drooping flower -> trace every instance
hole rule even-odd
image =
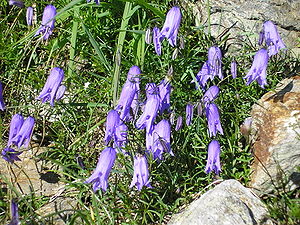
[[[205,173],[209,173],[212,171],[213,171],[217,174],[219,174],[221,170],[220,159],[220,145],[218,141],[214,140],[212,140],[208,146],[208,150],[207,163],[205,169]]]
[[[32,7],[28,7],[26,13],[26,21],[28,26],[31,26],[32,25],[33,15],[34,11]]]
[[[281,38],[275,25],[272,21],[265,21],[263,25],[263,39],[268,47],[268,55],[270,56],[274,55],[278,53],[280,49],[285,48],[287,48],[281,39]]]
[[[24,2],[23,1],[9,0],[9,5],[12,5],[22,8],[24,7]]]
[[[248,85],[254,81],[255,79],[261,87],[264,88],[265,85],[267,85],[266,77],[267,75],[266,71],[269,57],[266,49],[260,49],[256,54],[254,57],[253,63],[249,71],[245,77],[243,78],[246,79],[247,79],[247,81],[246,85]]]
[[[30,142],[31,135],[34,127],[35,121],[33,117],[29,116],[24,122],[21,127],[18,133],[11,139],[11,143],[15,144],[19,149],[22,145],[26,148],[27,148]]]
[[[47,5],[44,10],[42,19],[42,23],[40,27],[36,33],[35,36],[40,35],[38,34],[43,34],[43,39],[46,40],[49,38],[52,33],[54,29],[55,19],[56,14],[56,10],[55,6],[51,5]]]
[[[213,101],[217,98],[218,95],[220,90],[218,86],[214,85],[215,86],[211,86],[205,93],[202,99],[202,101],[204,104],[205,105]]]
[[[191,104],[187,104],[186,107],[186,125],[189,126],[190,126],[193,118],[193,105]]]
[[[111,140],[114,139],[116,133],[116,129],[120,124],[120,117],[117,111],[115,110],[110,110],[108,113],[106,121],[106,129],[105,136],[104,140],[106,145],[108,145]]]
[[[237,65],[236,61],[232,61],[231,64],[231,74],[233,79],[235,79],[237,76]]]
[[[223,79],[222,66],[222,54],[220,48],[216,46],[213,46],[209,48],[208,53],[208,59],[203,65],[201,69],[196,76],[196,78],[199,84],[202,88],[205,88],[205,86],[208,80],[213,80],[215,76],[217,76],[221,79]]]
[[[134,157],[134,172],[132,181],[130,187],[131,188],[135,185],[140,192],[142,188],[144,186],[151,188],[153,188],[152,187],[149,181],[149,173],[147,160],[145,156],[143,155],[138,155]]]
[[[181,19],[181,14],[180,9],[178,6],[174,6],[168,11],[165,22],[162,29],[161,30],[160,35],[160,39],[167,38],[169,42],[172,47],[176,46],[177,42],[177,35],[179,30]]]
[[[18,210],[18,206],[14,199],[12,199],[11,202],[11,219],[12,217],[11,222],[7,225],[19,225],[20,223]]]
[[[181,129],[182,125],[183,118],[181,117],[183,116],[180,116],[177,118],[175,130],[177,131]]]
[[[110,147],[106,147],[101,153],[99,158],[98,161],[96,168],[92,174],[84,183],[93,183],[93,191],[95,192],[100,188],[104,191],[106,191],[108,186],[108,178],[111,170],[114,164],[116,157],[116,153],[115,149]]]
[[[97,5],[101,4],[100,3],[100,0],[94,0]],[[87,3],[91,2],[89,1],[91,0],[87,0]]]
[[[12,118],[10,124],[9,138],[8,142],[8,146],[10,146],[12,143],[13,138],[18,134],[24,122],[24,120],[23,116],[19,114],[15,114]]]
[[[65,86],[62,86],[61,88],[61,83],[64,78],[64,71],[60,68],[56,67],[51,70],[46,82],[42,90],[37,98],[42,100],[42,103],[49,101],[51,106],[53,107],[54,105],[54,100],[59,100],[63,95],[65,90]]]
[[[159,109],[161,114],[166,110],[168,113],[170,109],[170,100],[171,86],[170,82],[165,79],[163,80],[162,80],[158,87],[159,89],[160,101],[160,105]]]
[[[136,128],[138,129],[142,129],[146,127],[146,129],[147,133],[151,133],[153,129],[153,125],[158,112],[159,107],[160,103],[160,99],[157,86],[153,83],[148,83],[146,86],[146,92],[147,100],[145,106],[144,112],[143,113],[137,121],[136,124]]]
[[[10,163],[14,163],[14,161],[21,161],[21,159],[17,156],[19,155],[23,152],[18,152],[13,149],[9,147],[5,147],[7,148],[4,148],[4,150],[2,150],[1,154],[3,159]]]
[[[161,55],[161,51],[162,47],[161,46],[160,33],[160,29],[158,27],[154,27],[153,30],[153,40],[155,51],[157,54],[158,55],[160,56]]]
[[[207,103],[206,109],[205,107],[207,121],[208,123],[209,133],[210,137],[215,136],[216,136],[217,132],[218,132],[223,135],[223,130],[221,126],[219,111],[217,105],[213,103],[209,103],[208,105]]]
[[[153,133],[153,147],[152,151],[154,160],[157,159],[162,160],[162,153],[165,152],[169,153],[170,155],[174,156],[173,151],[172,153],[170,142],[171,130],[171,126],[168,120],[163,119],[156,125],[155,126]]]
[[[3,96],[3,91],[2,84],[0,81],[0,110],[4,111],[5,110],[5,106]]]
[[[139,82],[140,78],[139,77],[141,73],[140,69],[136,66],[132,66],[129,71],[127,77],[127,79],[122,89],[119,101],[118,100],[118,105],[116,106],[116,110],[121,113],[120,114],[120,119],[126,121],[130,120],[131,118],[130,113],[130,109],[132,109],[136,112],[133,113],[136,113],[138,105],[139,91]]]

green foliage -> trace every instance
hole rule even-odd
[[[204,32],[204,27],[196,27],[191,11],[182,7],[183,18],[179,34],[185,45],[185,49],[180,49],[177,59],[172,59],[174,48],[170,47],[167,41],[163,41],[163,53],[160,57],[155,54],[153,45],[146,45],[144,41],[146,28],[163,25],[165,14],[172,4],[169,0],[152,1],[136,0],[113,0],[101,1],[100,5],[79,0],[59,0],[52,3],[57,7],[58,12],[55,31],[47,42],[33,36],[40,24],[43,8],[50,2],[36,1],[37,20],[32,28],[27,26],[25,19],[26,10],[15,7],[8,7],[6,1],[0,1],[0,31],[0,79],[4,86],[4,98],[8,109],[1,113],[0,133],[3,148],[7,141],[10,118],[16,113],[36,117],[33,143],[49,149],[40,157],[62,167],[61,178],[67,183],[66,192],[71,193],[76,201],[76,206],[68,219],[68,224],[161,224],[181,207],[193,200],[198,193],[203,193],[211,182],[217,179],[236,179],[245,184],[249,181],[251,172],[249,166],[253,157],[239,130],[239,126],[249,114],[252,105],[266,92],[273,89],[279,80],[294,73],[298,61],[285,54],[271,58],[268,68],[268,87],[264,90],[254,83],[247,87],[242,78],[250,68],[255,49],[246,42],[235,59],[238,63],[238,78],[233,80],[230,73],[230,63],[233,58],[232,53],[226,52],[228,35],[216,40]],[[217,137],[221,144],[222,151],[221,155],[222,169],[220,176],[208,175],[204,172],[208,142],[212,141],[208,134],[205,116],[195,115],[192,125],[172,134],[172,147],[175,157],[167,155],[161,164],[150,160],[149,165],[153,189],[144,188],[141,192],[129,188],[133,172],[133,156],[139,148],[145,149],[144,132],[134,129],[134,123],[129,124],[129,142],[126,150],[132,154],[125,156],[119,153],[109,180],[109,191],[93,193],[90,185],[83,183],[95,167],[99,153],[103,150],[104,124],[107,113],[115,104],[130,67],[135,64],[143,70],[141,88],[148,82],[159,83],[166,75],[171,66],[173,67],[171,104],[176,116],[185,116],[185,107],[188,102],[197,104],[203,95],[201,90],[195,90],[195,85],[191,82],[207,57],[207,49],[215,43],[221,47],[224,55],[223,66],[225,79],[221,81],[217,79],[210,83],[219,85],[221,92],[216,102],[220,109],[224,136]],[[23,196],[15,190],[0,189],[0,217],[3,221],[9,218],[9,199],[18,196],[21,220],[31,224],[52,223],[54,214],[39,216],[36,211],[48,202],[48,197],[37,197],[34,193]],[[64,69],[67,92],[64,99],[52,108],[35,100],[45,82],[51,68],[58,66]],[[299,219],[299,211],[292,195],[270,199],[270,204],[277,204],[272,210],[272,215],[283,220]],[[76,160],[80,156],[87,168],[81,169]],[[288,207],[289,211],[280,212],[282,200]],[[26,6],[32,5],[34,1],[27,1]],[[157,120],[170,116],[162,115]],[[12,185],[7,182],[7,188]]]

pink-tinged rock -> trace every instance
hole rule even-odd
[[[294,77],[285,79],[277,85],[276,90],[266,93],[253,107],[251,113],[252,118],[251,133],[251,140],[254,157],[254,161],[252,165],[251,185],[256,192],[261,195],[285,188],[285,190],[292,190],[300,186],[300,172],[298,168],[300,167],[300,76]]]

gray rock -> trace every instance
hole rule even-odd
[[[201,196],[200,199],[196,200],[189,205],[183,212],[173,216],[168,224],[171,225],[243,225],[269,225],[273,224],[269,217],[268,212],[264,205],[256,195],[254,195],[250,189],[243,187],[237,180],[226,180]]]
[[[286,191],[295,189],[300,186],[300,102],[300,75],[294,77],[285,79],[279,83],[275,91],[267,92],[253,107],[251,113],[252,118],[251,133],[252,148],[255,158],[252,168],[253,172],[251,178],[251,185],[256,191],[260,195],[271,192],[276,192],[285,189]]]
[[[280,0],[254,0],[250,1],[242,0],[210,0],[211,12],[210,19],[212,36],[219,39],[225,31],[229,28],[230,38],[233,38],[227,43],[233,45],[231,51],[234,51],[239,45],[243,45],[243,42],[250,40],[253,45],[257,45],[258,35],[262,27],[262,23],[268,20],[273,21],[277,26],[280,34],[285,44],[297,54],[299,54],[300,50],[297,46],[300,35],[300,18],[299,14],[300,10],[300,0],[290,0],[286,1]],[[206,32],[208,30],[208,19],[207,0],[198,0],[196,3],[192,3],[188,0],[180,0],[192,9],[196,20],[196,25],[200,27],[204,26]]]

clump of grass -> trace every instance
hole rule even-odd
[[[238,63],[238,79],[232,79],[229,71],[232,57],[227,51],[226,40],[216,40],[205,33],[203,27],[196,27],[191,12],[181,7],[183,16],[180,31],[180,36],[186,47],[180,50],[177,59],[172,59],[173,50],[167,42],[163,42],[163,53],[160,57],[155,54],[153,45],[146,45],[144,40],[147,27],[162,26],[165,12],[172,6],[171,1],[164,0],[156,1],[104,1],[99,5],[78,1],[59,0],[54,2],[59,12],[54,33],[48,41],[44,42],[32,37],[38,24],[29,29],[25,24],[25,10],[7,6],[4,2],[0,3],[3,11],[0,15],[0,67],[1,82],[4,83],[4,96],[7,107],[6,112],[1,112],[0,133],[3,147],[8,137],[8,127],[10,119],[15,113],[34,116],[37,120],[34,133],[36,144],[49,149],[40,157],[62,167],[61,178],[67,184],[65,193],[71,193],[77,204],[68,219],[69,224],[81,223],[88,224],[146,224],[163,223],[182,206],[188,204],[198,193],[202,193],[211,182],[217,179],[236,179],[246,185],[249,180],[251,171],[249,166],[253,158],[248,145],[244,144],[239,128],[244,119],[249,116],[251,106],[266,92],[273,89],[281,79],[293,73],[299,61],[283,53],[271,59],[268,68],[268,87],[262,90],[256,83],[246,86],[242,78],[250,68],[253,53],[258,49],[246,42],[235,59]],[[98,156],[104,146],[103,140],[106,114],[115,104],[120,92],[120,87],[125,82],[128,69],[133,65],[137,65],[143,70],[141,87],[150,82],[159,83],[173,66],[171,100],[172,110],[175,114],[185,116],[185,107],[188,102],[196,104],[203,95],[191,82],[207,57],[207,49],[213,45],[219,45],[223,52],[223,60],[224,80],[215,79],[209,85],[218,85],[222,91],[216,102],[220,109],[224,136],[218,136],[221,146],[222,173],[218,176],[205,174],[204,170],[206,161],[207,146],[210,141],[205,117],[198,115],[194,117],[192,125],[172,134],[172,147],[175,157],[167,156],[161,164],[150,160],[149,165],[153,189],[144,189],[140,192],[129,188],[133,172],[133,157],[119,154],[109,180],[110,184],[108,191],[93,193],[90,186],[82,183],[95,167]],[[23,196],[14,190],[0,189],[0,217],[3,221],[9,217],[9,200],[12,196],[19,195],[20,215],[22,220],[33,224],[52,221],[54,215],[39,215],[35,212],[48,202],[48,197],[38,197],[34,194]],[[65,83],[68,89],[64,99],[53,108],[35,101],[50,71],[55,65],[65,69]],[[136,131],[132,122],[129,126],[129,144],[125,149],[133,154],[140,148],[144,149],[144,131]],[[297,215],[292,194],[268,200],[272,203],[288,200],[291,211],[289,215]],[[287,221],[284,213],[274,208],[271,212],[274,217]],[[48,4],[40,1],[36,7],[39,22],[44,7]],[[77,162],[79,156],[86,167],[81,169]],[[170,115],[162,115],[161,119]]]

